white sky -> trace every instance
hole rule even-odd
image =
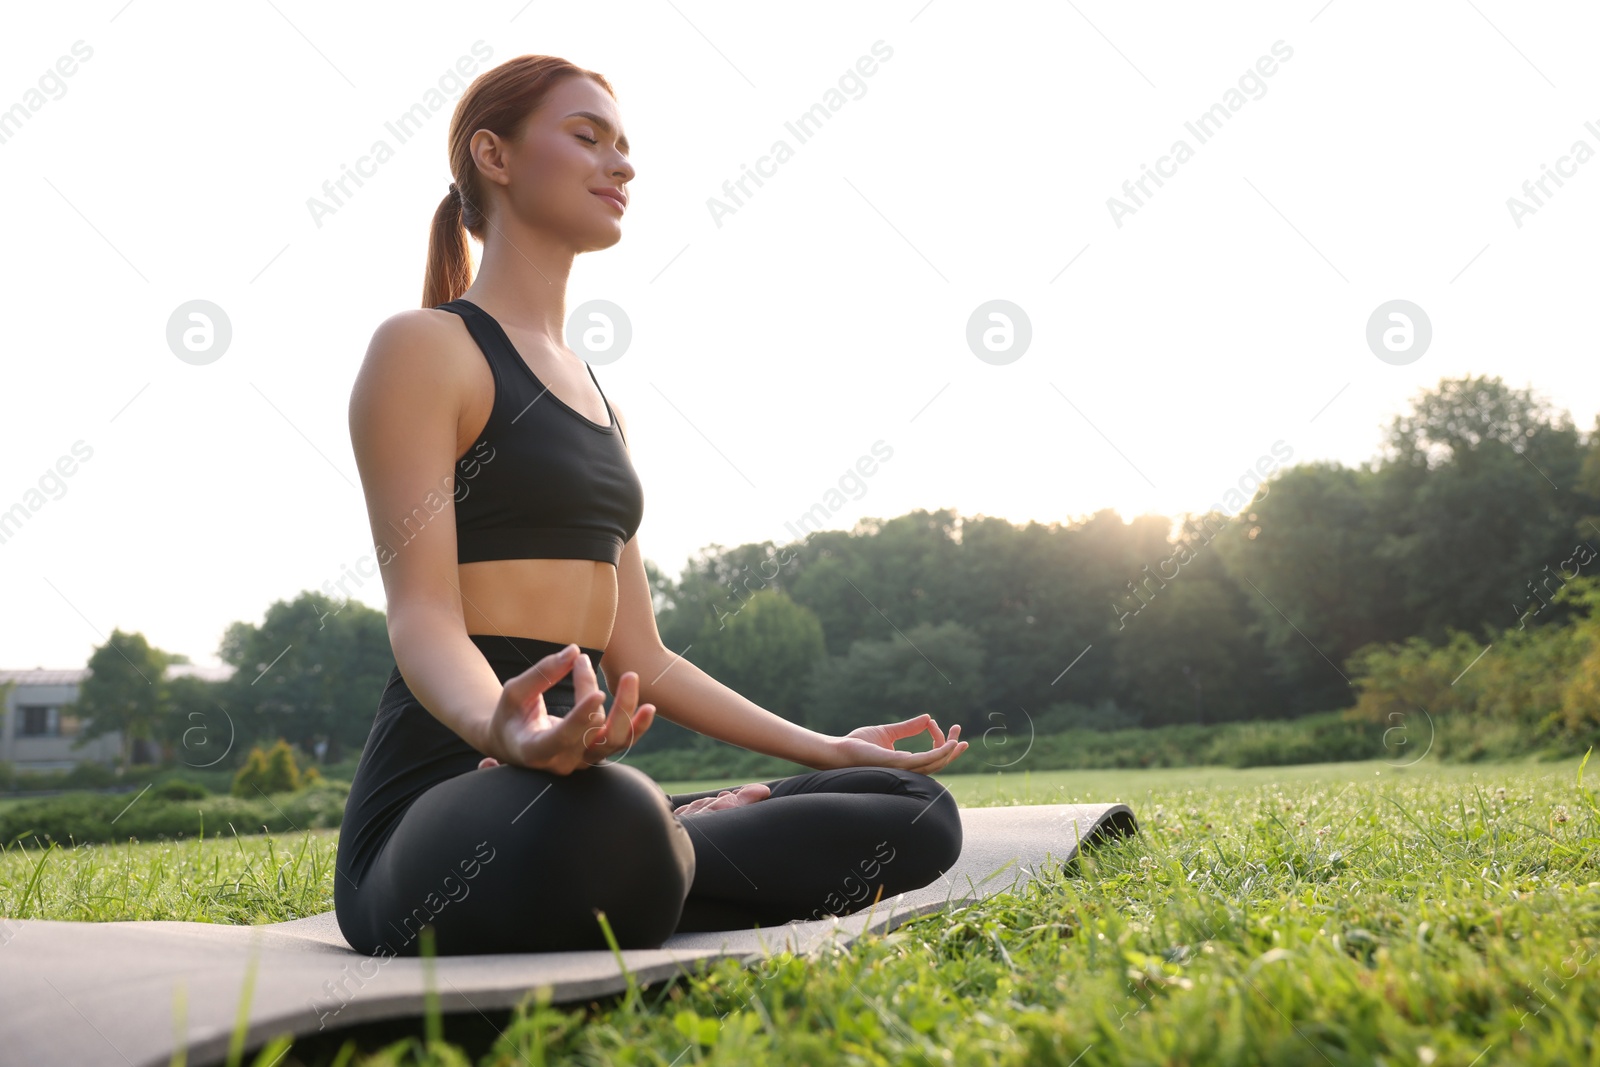
[[[458,92],[403,146],[385,130],[481,39],[493,65],[523,53],[558,54],[613,80],[637,172],[621,244],[579,260],[568,301],[613,300],[632,320],[632,349],[595,372],[625,414],[644,490],[643,553],[674,575],[701,546],[777,538],[881,438],[894,452],[832,524],[938,506],[1021,521],[1205,509],[1280,439],[1299,461],[1368,459],[1389,417],[1440,377],[1487,372],[1539,390],[1587,429],[1596,417],[1593,254],[1600,161],[1586,162],[1518,228],[1506,203],[1582,140],[1600,150],[1600,96],[1592,54],[1600,13],[1574,2],[1139,4],[824,3],[785,8],[696,0],[580,3],[320,4],[294,0],[108,3],[19,6],[0,37],[0,110],[20,104],[78,40],[93,51],[0,146],[7,304],[0,508],[44,502],[0,548],[0,668],[79,666],[116,626],[209,664],[226,625],[339,576],[373,551],[345,418],[351,382],[377,323],[419,302],[429,220],[449,181],[444,138]],[[1432,319],[1432,346],[1406,366],[1381,362],[1365,344],[1368,316],[1391,299],[1415,301]],[[168,317],[195,298],[220,305],[234,332],[225,355],[204,367],[179,361],[165,342]],[[1031,347],[1005,366],[979,360],[965,343],[969,315],[993,298],[1019,304],[1031,320]],[[785,129],[881,42],[892,54],[805,144]],[[396,151],[337,212],[315,225],[306,201],[384,137]],[[1204,144],[1184,127],[1225,97],[1279,40],[1293,52]],[[718,228],[706,203],[782,137],[795,153]],[[1106,203],[1182,137],[1194,152],[1119,229]],[[52,494],[29,494],[78,440],[94,451]],[[376,576],[356,596],[383,608]]]

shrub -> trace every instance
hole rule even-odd
[[[1337,712],[1307,715],[1295,720],[1268,720],[1229,724],[1214,737],[1203,762],[1242,767],[1365,760],[1379,758],[1396,759],[1402,751],[1407,759],[1423,750],[1417,745],[1415,753],[1405,748],[1376,724]]]
[[[302,787],[302,777],[295,761],[293,751],[285,739],[280,738],[265,752],[258,746],[253,747],[244,765],[235,776],[231,790],[232,796],[249,797],[282,792],[293,792]]]
[[[118,784],[119,780],[115,771],[110,767],[92,762],[85,762],[67,770],[40,771],[32,770],[18,770],[7,764],[0,764],[0,790],[33,791],[83,788],[92,789]]]
[[[257,794],[254,799],[211,795],[199,799],[171,800],[153,798],[154,789],[130,804],[130,794],[103,794],[81,793],[27,800],[0,807],[0,841],[88,843],[187,838],[197,836],[203,824],[207,836],[304,831],[315,828],[339,827],[350,784],[331,780],[272,801]]]
[[[153,787],[149,795],[154,799],[175,800],[201,799],[210,795],[209,791],[201,784],[182,778],[172,778]]]
[[[1431,721],[1438,755],[1464,761],[1502,758],[1533,753],[1544,755],[1579,754],[1592,744],[1600,721],[1600,612],[1600,580],[1587,576],[1571,578],[1554,596],[1553,602],[1571,602],[1588,611],[1561,625],[1507,627],[1487,646],[1461,631],[1450,631],[1447,643],[1437,647],[1416,636],[1403,643],[1369,645],[1357,650],[1347,661],[1361,695],[1349,714],[1386,727],[1410,729]]]
[[[117,784],[119,779],[115,769],[107,765],[94,762],[84,762],[75,766],[65,773],[61,782],[61,787],[70,789],[83,788],[98,788]]]

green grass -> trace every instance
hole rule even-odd
[[[1122,799],[1138,813],[1144,833],[1085,856],[1077,869],[964,909],[918,919],[826,960],[781,956],[746,969],[726,960],[705,974],[579,1006],[553,1007],[532,1000],[496,1020],[472,1056],[439,1040],[437,1020],[416,1020],[410,1037],[345,1049],[349,1063],[630,1064],[1190,1064],[1600,1064],[1600,817],[1592,790],[1598,767],[1569,762],[1394,767],[1383,763],[949,776],[943,779],[964,806]],[[0,858],[0,915],[70,919],[182,918],[229,922],[273,922],[331,908],[334,831],[168,844],[8,850]],[[279,1064],[325,1062],[333,1053],[313,1045],[292,1049]],[[672,792],[723,784],[671,782]]]

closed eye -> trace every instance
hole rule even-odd
[[[591,144],[598,144],[598,140],[579,134],[576,137]]]

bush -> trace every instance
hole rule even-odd
[[[1137,711],[1121,708],[1113,699],[1105,698],[1092,706],[1070,701],[1049,705],[1034,717],[1032,724],[1037,733],[1046,734],[1077,730],[1111,731],[1122,729],[1139,728],[1142,724],[1142,715]],[[996,720],[1002,727],[1015,731],[1025,731],[1027,720],[1011,716],[1004,720]]]
[[[75,766],[65,773],[61,782],[61,787],[70,789],[87,788],[99,788],[118,784],[119,780],[116,770],[112,767],[94,762],[84,762]]]
[[[1374,724],[1334,712],[1305,716],[1299,719],[1260,721],[1230,724],[1214,738],[1209,748],[1207,761],[1234,767],[1273,766],[1321,762],[1353,761],[1380,758],[1395,760],[1419,755],[1426,747],[1386,732]]]
[[[1207,765],[1240,767],[1399,758],[1410,751],[1400,747],[1379,727],[1334,710],[1290,720],[1258,720],[1212,724],[1171,724],[1157,727],[1108,730],[1075,729],[1047,732],[1008,722],[1005,729],[964,723],[963,733],[971,747],[939,774],[949,774],[1062,769],[1133,769]],[[740,777],[754,780],[803,773],[807,768],[703,738],[685,748],[634,754],[624,760],[658,781]],[[1419,742],[1414,747],[1419,754],[1426,745]]]
[[[1507,627],[1487,647],[1469,635],[1451,630],[1447,642],[1437,647],[1416,636],[1402,643],[1374,644],[1360,648],[1347,661],[1361,695],[1350,714],[1381,725],[1413,727],[1420,721],[1433,723],[1436,753],[1446,758],[1467,761],[1526,755],[1575,755],[1586,751],[1600,729],[1600,610],[1600,580],[1589,576],[1570,579],[1554,594],[1553,603],[1571,602],[1588,611],[1560,625]]]
[[[170,800],[202,799],[209,796],[210,792],[201,784],[182,778],[172,778],[153,787],[149,794],[152,798]]]
[[[155,789],[130,804],[130,795],[81,793],[22,801],[0,808],[0,842],[52,840],[60,844],[121,842],[131,838],[139,840],[177,839],[198,836],[203,825],[206,836],[288,832],[317,828],[339,827],[350,784],[340,781],[327,781],[282,798],[268,799],[257,794],[254,799],[209,795],[203,799],[169,800],[154,798]]]
[[[632,753],[611,761],[628,763],[657,781],[681,781],[721,777],[744,777],[754,780],[777,778],[808,772],[809,768],[782,759],[743,749],[697,734],[689,746],[648,753]]]
[[[295,761],[293,751],[285,739],[279,738],[270,749],[263,751],[259,746],[253,747],[244,764],[234,778],[230,794],[237,797],[255,797],[260,795],[296,791],[302,787],[302,776]]]
[[[71,789],[94,789],[118,784],[119,780],[114,769],[97,763],[87,762],[67,770],[45,771],[17,770],[9,764],[0,764],[0,791],[16,791],[20,792]]]

